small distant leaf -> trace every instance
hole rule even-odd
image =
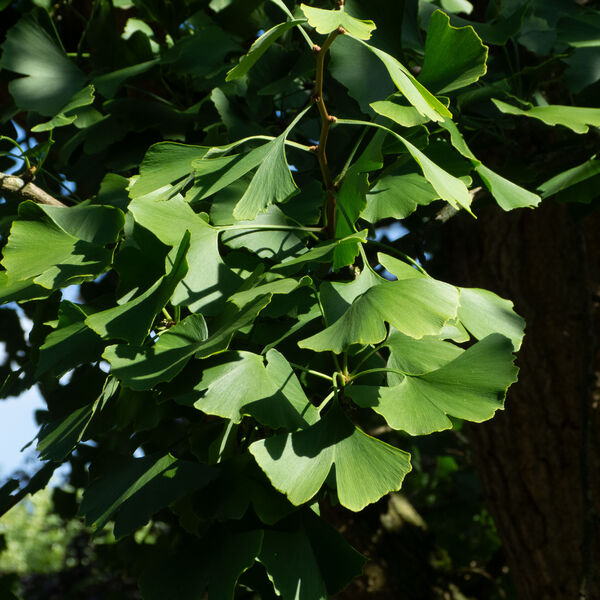
[[[502,113],[530,117],[540,120],[546,124],[551,126],[560,125],[564,126],[579,134],[587,133],[590,126],[595,127],[600,127],[600,108],[595,108],[557,105],[535,106],[525,110],[496,99],[491,100]]]
[[[486,64],[488,50],[472,27],[454,27],[450,25],[450,19],[444,12],[437,10],[432,14],[427,32],[423,67],[418,79],[423,85],[437,93],[441,94],[465,87],[473,83],[486,73],[487,69]]]
[[[369,436],[352,424],[338,407],[334,407],[318,422],[308,429],[285,435],[278,435],[253,443],[250,447],[250,451],[275,488],[286,494],[293,504],[300,505],[310,500],[320,489],[335,463],[335,482],[340,503],[351,510],[359,511],[369,504],[378,500],[389,492],[399,490],[405,475],[411,470],[410,457],[407,453]]]
[[[239,64],[229,71],[226,77],[226,81],[233,80],[244,76],[278,38],[297,25],[306,22],[302,19],[288,21],[279,24],[267,31],[254,42],[247,53],[241,58]]]
[[[352,35],[358,39],[365,40],[370,39],[372,31],[376,29],[375,22],[368,20],[360,20],[353,17],[343,10],[325,10],[301,4],[301,9],[307,18],[310,25],[315,28],[317,32],[324,35],[332,32],[342,26],[348,34]]]
[[[391,387],[351,386],[344,391],[361,407],[371,407],[383,416],[392,428],[402,430],[412,435],[423,435],[449,428],[453,425],[447,415],[476,422],[481,422],[491,418],[498,409],[502,409],[508,387],[515,382],[518,369],[513,365],[512,343],[502,335],[492,334],[462,353],[456,358],[438,369],[415,376],[407,374],[399,385]]]
[[[267,144],[268,150],[263,160],[244,194],[235,207],[233,215],[237,220],[253,220],[260,212],[265,212],[271,204],[283,202],[287,200],[298,191],[287,162],[285,150],[285,141],[291,131],[311,107],[309,106],[298,115],[281,135]]]

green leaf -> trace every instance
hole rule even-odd
[[[51,130],[55,128],[71,124],[77,119],[77,114],[67,114],[79,108],[93,104],[94,99],[94,86],[89,85],[73,96],[66,106],[61,109],[60,113],[49,121],[33,126],[31,132],[41,132]]]
[[[59,462],[63,460],[71,451],[81,439],[93,415],[93,405],[86,405],[74,411],[63,418],[43,426],[39,434],[39,442],[36,448],[39,454],[40,460],[51,460]]]
[[[427,33],[423,67],[418,79],[423,85],[437,93],[447,93],[467,86],[473,83],[486,73],[487,69],[486,64],[488,49],[472,27],[451,27],[449,16],[437,9],[431,16]]]
[[[476,288],[459,288],[460,296],[460,305],[458,311],[458,318],[471,334],[480,340],[493,333],[499,333],[511,340],[514,350],[518,352],[524,336],[525,322],[514,310],[512,302],[504,299],[489,291]]]
[[[461,355],[463,350],[454,344],[444,341],[434,336],[426,336],[420,339],[414,339],[392,329],[385,344],[391,351],[386,367],[410,375],[421,375],[437,369]],[[391,372],[387,374],[389,386],[402,381],[404,376]]]
[[[261,163],[244,194],[235,207],[233,215],[236,220],[254,220],[259,213],[265,212],[271,204],[284,202],[299,191],[295,183],[286,159],[285,144],[287,137],[291,131],[311,107],[309,106],[298,115],[280,136],[267,144],[268,149]]]
[[[254,42],[247,53],[241,58],[239,64],[229,71],[226,77],[226,81],[230,81],[244,76],[262,56],[276,40],[280,38],[285,33],[297,25],[306,22],[303,19],[287,21],[279,24],[267,31]]]
[[[319,422],[307,429],[285,435],[279,435],[255,442],[250,447],[250,451],[275,488],[286,494],[293,504],[300,505],[310,500],[320,489],[335,463],[334,477],[340,504],[354,511],[359,511],[369,504],[378,500],[389,492],[400,489],[404,477],[411,469],[409,455],[364,433],[350,422],[339,407],[335,406]]]
[[[457,358],[437,369],[417,376],[407,374],[401,383],[392,387],[353,386],[346,388],[345,392],[361,407],[370,407],[383,416],[392,428],[405,431],[412,435],[422,435],[451,428],[452,424],[447,415],[476,422],[481,422],[491,418],[497,410],[502,408],[508,387],[515,382],[518,369],[513,364],[512,346],[511,341],[499,334],[492,334],[460,354]]]
[[[384,280],[370,288],[356,299],[348,309],[338,320],[321,332],[299,342],[299,346],[319,352],[330,350],[338,354],[354,344],[368,345],[382,342],[387,335],[386,322],[405,334],[415,338],[431,335],[439,334],[445,324],[456,316],[458,307],[458,291],[452,286],[429,278],[416,278],[392,282]]]
[[[49,334],[39,349],[39,357],[36,372],[37,377],[51,370],[58,376],[62,375],[77,365],[98,360],[104,347],[102,340],[90,329],[86,326],[85,321],[87,314],[83,307],[67,301],[63,301],[59,309],[57,329]]]
[[[369,20],[360,20],[353,17],[343,10],[325,10],[301,4],[300,8],[307,18],[310,25],[315,28],[318,33],[323,34],[328,34],[336,30],[341,27],[349,34],[359,39],[364,40],[370,39],[372,31],[376,29],[375,23]]]
[[[205,315],[212,315],[221,309],[221,300],[239,286],[239,278],[225,265],[218,251],[218,231],[208,224],[179,196],[167,201],[156,201],[149,196],[135,198],[128,206],[137,223],[149,230],[163,243],[174,247],[178,245],[186,231],[190,232],[190,247],[186,258],[189,268],[187,274],[175,289],[171,302],[176,305],[188,306],[192,312],[202,311]]]
[[[65,54],[48,13],[44,10],[38,9],[21,18],[7,33],[0,62],[0,68],[15,72],[25,76],[11,81],[8,85],[16,104],[21,110],[34,111],[46,116],[53,116],[60,112],[77,92],[85,85],[86,77]]]
[[[112,252],[102,247],[78,239],[66,233],[53,224],[33,221],[15,221],[12,226],[10,236],[4,251],[2,262],[11,280],[32,280],[34,283],[49,289],[56,289],[94,278],[106,270],[111,262]]]
[[[144,600],[162,600],[173,597],[189,600],[202,600],[206,598],[232,600],[239,576],[253,565],[261,547],[263,531],[253,531],[233,532],[216,528],[203,538],[187,541],[186,545],[166,548],[157,547],[155,560],[145,567],[140,579],[139,586]]]
[[[405,106],[389,100],[377,101],[370,104],[371,108],[378,114],[390,119],[403,127],[412,127],[423,124],[428,122],[430,118],[422,116],[420,112],[413,106]]]
[[[581,134],[589,132],[589,126],[596,127],[600,127],[600,108],[594,108],[556,105],[534,106],[524,110],[499,100],[492,98],[492,101],[502,113],[528,117],[538,119],[550,126],[561,125],[570,129],[576,133]]]
[[[300,288],[311,284],[312,280],[308,277],[303,277],[299,280],[284,278],[265,283],[261,283],[253,287],[237,292],[230,297],[229,301],[241,307],[261,296],[268,294],[274,295],[279,294],[287,295]]]
[[[124,382],[126,386],[137,390],[150,389],[161,382],[169,381],[180,372],[194,354],[199,358],[204,358],[226,350],[234,334],[242,327],[251,323],[270,300],[270,296],[263,296],[242,309],[209,337],[204,319],[199,313],[191,315],[161,335],[156,343],[151,346],[139,347],[124,345],[109,346],[102,355],[111,365],[113,374]]]
[[[87,318],[85,323],[101,337],[111,339],[115,338],[124,340],[134,345],[142,343],[147,336],[157,315],[166,305],[172,296],[175,289],[185,276],[188,270],[185,258],[189,248],[190,235],[187,230],[178,248],[173,250],[167,258],[168,272],[144,293],[129,301],[106,310],[94,314]]]
[[[414,77],[400,62],[390,55],[364,42],[360,42],[367,48],[384,64],[392,80],[411,105],[415,107],[420,114],[434,121],[441,121],[443,118],[452,116],[449,110],[430,92],[418,81]]]
[[[92,80],[99,93],[108,98],[114,97],[123,83],[129,79],[147,72],[159,63],[159,59],[152,59],[136,64],[132,65],[113,71],[96,76]]]
[[[34,283],[33,278],[14,280],[9,277],[5,270],[0,273],[0,304],[5,304],[11,302],[19,301],[19,302],[36,299],[43,299],[48,297],[51,292],[45,288]]]
[[[172,142],[161,142],[150,147],[146,153],[140,167],[140,173],[130,188],[130,198],[134,199],[150,195],[155,200],[167,200],[176,194],[182,189],[193,170],[192,162],[203,158],[209,150],[208,147],[184,145]]]
[[[541,202],[541,198],[536,194],[529,191],[507,180],[482,164],[472,153],[455,123],[448,119],[439,124],[450,133],[452,145],[465,157],[470,160],[485,185],[490,191],[501,208],[506,211],[512,210],[516,208],[527,207],[535,207]]]
[[[371,223],[375,223],[383,219],[390,218],[403,219],[413,213],[419,205],[428,205],[439,198],[439,196],[428,181],[422,176],[416,173],[410,173],[403,175],[386,175],[378,179],[367,195],[367,206],[360,216]]]
[[[442,199],[448,201],[453,207],[461,206],[470,212],[470,206],[472,199],[464,183],[459,179],[446,172],[417,148],[407,140],[390,129],[379,124],[360,121],[342,119],[338,119],[338,124],[356,125],[376,127],[385,131],[394,137],[404,145],[413,158],[420,166],[424,176],[431,184]]]
[[[321,243],[313,247],[307,252],[301,254],[300,256],[286,260],[274,266],[270,271],[276,273],[284,271],[287,272],[294,272],[306,264],[312,262],[328,262],[332,257],[336,249],[341,246],[346,245],[353,247],[358,243],[365,243],[368,230],[364,230],[340,239]]]
[[[82,438],[98,407],[102,408],[104,404],[117,390],[119,384],[112,378],[108,378],[100,395],[96,401],[92,403],[79,408],[64,417],[43,425],[38,435],[37,449],[40,459],[62,462],[76,446]]]
[[[490,191],[502,209],[507,211],[523,207],[536,207],[541,201],[540,196],[525,189],[499,175],[484,165],[479,165],[476,169],[484,184]]]
[[[318,413],[315,407],[310,404],[288,362],[277,350],[270,350],[266,357],[269,363],[266,368],[263,362],[263,357],[249,352],[236,352],[224,356],[226,362],[204,370],[201,382],[193,388],[197,392],[207,391],[204,395],[194,402],[194,407],[206,413],[230,419],[235,423],[240,423],[244,415],[254,416],[263,425],[274,428],[283,427],[292,430],[315,422],[318,418]],[[192,393],[192,398],[198,394]]]
[[[119,209],[109,206],[101,206],[86,204],[82,204],[71,207],[60,207],[37,204],[31,201],[26,201],[19,206],[19,216],[25,219],[41,219],[50,220],[65,233],[78,239],[93,244],[105,245],[114,243],[124,225],[124,215]]]
[[[571,187],[583,182],[600,174],[600,161],[595,156],[582,164],[562,172],[541,184],[538,188],[543,198],[547,198],[558,194]]]
[[[110,519],[115,518],[115,537],[120,538],[143,526],[157,512],[186,494],[204,487],[217,476],[218,471],[213,467],[175,458],[170,455],[154,455],[142,458],[120,459],[106,475],[92,482],[86,490],[80,508],[80,514],[86,516],[86,523],[99,532]]]

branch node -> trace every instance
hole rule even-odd
[[[338,119],[334,116],[333,115],[329,115],[327,118],[328,122],[334,124],[332,123],[336,123]]]
[[[319,45],[315,44],[312,46],[312,50],[315,54],[319,54],[317,53],[321,52],[321,47]]]
[[[340,25],[337,29],[337,33],[341,35],[345,34],[346,32],[346,30],[341,26]]]

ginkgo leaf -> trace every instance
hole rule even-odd
[[[229,301],[240,307],[261,296],[267,294],[289,294],[297,289],[312,284],[311,278],[305,276],[299,280],[288,278],[279,279],[269,282],[260,284],[237,292],[230,297]]]
[[[13,280],[31,280],[36,284],[49,289],[56,289],[94,278],[106,270],[111,261],[112,251],[98,245],[81,240],[66,233],[53,224],[36,221],[18,221],[13,222],[9,238],[3,252],[2,264],[8,272],[8,276]]]
[[[555,176],[538,186],[538,189],[541,193],[543,199],[560,193],[570,188],[600,175],[600,160],[594,156],[591,159],[577,166],[567,170]]]
[[[437,10],[431,16],[427,32],[423,67],[418,80],[426,87],[437,93],[441,94],[465,87],[476,81],[487,72],[486,64],[488,49],[472,27],[454,27],[450,25],[450,19],[444,12]]]
[[[307,18],[310,25],[315,28],[317,32],[324,35],[332,32],[341,27],[349,34],[359,39],[364,40],[370,39],[372,31],[376,29],[375,23],[370,20],[361,20],[353,17],[344,10],[325,10],[301,4],[300,8]]]
[[[134,199],[150,195],[153,200],[166,200],[172,197],[185,185],[187,177],[193,172],[192,162],[205,156],[210,148],[199,146],[193,146],[170,142],[161,142],[149,147],[140,166],[140,172],[130,187],[129,196]]]
[[[458,306],[458,290],[452,286],[430,278],[417,278],[392,282],[386,281],[372,287],[358,297],[340,318],[324,330],[299,342],[299,346],[319,352],[330,350],[338,354],[354,344],[366,345],[380,343],[387,335],[386,322],[407,335],[418,338],[428,335],[439,334],[446,322],[456,317]]]
[[[306,511],[302,516],[302,521],[297,528],[280,531],[276,530],[265,531],[262,548],[258,559],[264,566],[277,593],[284,598],[294,598],[298,600],[325,600],[345,587],[350,580],[361,572],[366,559],[349,545],[337,531],[310,511]],[[285,556],[287,560],[281,560],[281,556]]]
[[[420,114],[434,121],[441,121],[443,118],[452,116],[447,107],[430,92],[396,59],[382,50],[361,42],[367,48],[383,63],[396,86],[412,106],[416,108]]]
[[[298,114],[292,122],[280,136],[266,144],[267,150],[265,156],[245,192],[235,207],[233,215],[236,220],[252,220],[260,213],[266,211],[271,204],[284,202],[299,191],[294,181],[286,158],[285,143],[288,135],[310,108],[309,106]]]
[[[226,81],[230,81],[244,76],[254,65],[270,47],[271,45],[285,33],[297,25],[305,22],[303,19],[287,21],[279,24],[267,31],[256,40],[245,55],[241,58],[239,63],[227,73]]]
[[[515,382],[518,369],[513,365],[512,342],[500,334],[492,334],[459,354],[456,358],[437,369],[418,375],[406,374],[401,383],[392,387],[360,386],[349,386],[345,391],[359,406],[372,408],[383,416],[392,428],[402,430],[412,435],[422,435],[451,428],[452,424],[448,416],[479,422],[489,419],[503,406],[508,387]]]
[[[369,504],[376,501],[389,492],[400,489],[405,475],[411,470],[410,457],[407,453],[369,436],[353,425],[338,407],[333,407],[319,422],[307,429],[289,434],[278,435],[255,442],[250,447],[250,451],[275,488],[284,493],[294,505],[300,505],[310,500],[321,488],[333,466],[337,493],[341,504],[352,511],[359,511]]]
[[[420,167],[424,176],[429,182],[441,198],[445,200],[455,207],[460,206],[470,212],[470,206],[472,199],[465,184],[459,179],[451,175],[440,167],[410,142],[390,129],[379,124],[370,122],[344,119],[338,119],[338,123],[342,124],[368,126],[384,130],[394,137],[403,144]]]
[[[499,333],[511,340],[514,351],[519,351],[524,336],[525,320],[515,312],[513,303],[487,290],[475,288],[459,288],[460,296],[460,305],[458,311],[458,317],[460,321],[474,337],[480,340],[493,333]]]
[[[8,87],[18,107],[22,110],[31,110],[50,117],[60,112],[77,92],[81,90],[86,81],[86,77],[73,61],[68,58],[60,44],[56,31],[47,11],[40,8],[22,17],[7,33],[0,62],[0,68],[15,72],[25,76],[11,80]]]
[[[242,327],[254,321],[257,315],[270,302],[270,295],[260,298],[244,307],[209,337],[205,321],[201,314],[191,315],[161,335],[155,345],[140,347],[125,345],[114,345],[107,348],[102,356],[111,364],[113,375],[121,379],[126,386],[137,390],[150,389],[161,382],[169,381],[182,370],[193,355],[203,358],[227,349],[233,335]]]
[[[455,123],[448,119],[439,124],[450,133],[452,145],[465,157],[470,160],[485,185],[489,190],[499,205],[503,210],[508,211],[516,208],[537,206],[541,201],[540,196],[525,189],[499,175],[481,163],[474,155],[471,151]]]
[[[388,218],[404,219],[415,211],[419,205],[427,205],[439,198],[438,194],[428,181],[421,175],[413,173],[402,175],[385,175],[377,180],[376,184],[370,189],[367,195],[367,205],[360,217],[372,223]]]
[[[206,392],[194,402],[194,407],[206,413],[230,419],[235,423],[241,422],[243,415],[253,416],[262,424],[274,428],[283,427],[293,430],[315,422],[318,418],[318,413],[315,407],[311,405],[285,357],[275,350],[270,350],[267,354],[268,366],[264,364],[263,357],[249,352],[242,351],[224,355],[225,361],[221,364],[204,370],[202,379],[191,394],[192,399],[198,396],[198,392]]]
[[[159,312],[165,307],[177,286],[186,275],[188,268],[185,258],[190,244],[190,234],[186,231],[180,245],[172,251],[167,258],[168,271],[166,275],[160,279],[146,291],[132,300],[103,311],[95,313],[86,319],[85,324],[103,338],[121,339],[135,345],[142,343],[147,336],[154,321]]]
[[[389,100],[377,101],[370,104],[371,108],[378,114],[390,119],[403,127],[412,127],[427,123],[430,119],[422,114],[413,106],[405,106]]]
[[[80,364],[98,360],[105,345],[95,332],[85,325],[85,320],[88,315],[84,307],[64,300],[59,307],[57,328],[48,334],[44,342],[40,347],[38,363],[36,369],[36,377],[52,370],[58,377]]]
[[[596,127],[600,127],[600,108],[570,106],[554,105],[534,106],[525,110],[499,100],[492,98],[492,101],[502,113],[533,118],[540,120],[549,126],[561,125],[570,129],[576,133],[581,134],[589,132],[589,126]]]
[[[80,514],[86,517],[87,524],[97,531],[101,530],[110,519],[115,518],[115,537],[120,538],[143,526],[157,512],[187,493],[204,487],[218,475],[218,470],[213,467],[186,460],[177,459],[170,455],[153,455],[141,458],[121,459],[105,476],[93,481],[86,490],[80,508]]]
[[[178,245],[186,231],[190,232],[190,247],[187,254],[188,272],[173,293],[172,304],[188,306],[192,312],[202,311],[206,315],[215,314],[219,309],[219,301],[239,286],[240,280],[223,262],[218,249],[218,231],[203,220],[183,199],[175,197],[167,201],[158,201],[148,197],[133,199],[128,208],[138,224],[149,230],[163,243],[174,247]]]

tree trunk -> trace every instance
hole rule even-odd
[[[488,507],[494,518],[505,548],[512,575],[521,600],[600,600],[598,515],[600,511],[598,426],[600,401],[598,335],[600,331],[600,216],[597,211],[583,218],[575,216],[582,208],[546,202],[536,211],[519,210],[508,214],[489,206],[477,220],[459,215],[442,229],[444,252],[437,275],[460,285],[486,288],[514,301],[516,310],[527,320],[525,341],[517,361],[520,368],[519,382],[510,389],[505,410],[488,423],[468,428],[474,448],[474,459],[486,493]]]

